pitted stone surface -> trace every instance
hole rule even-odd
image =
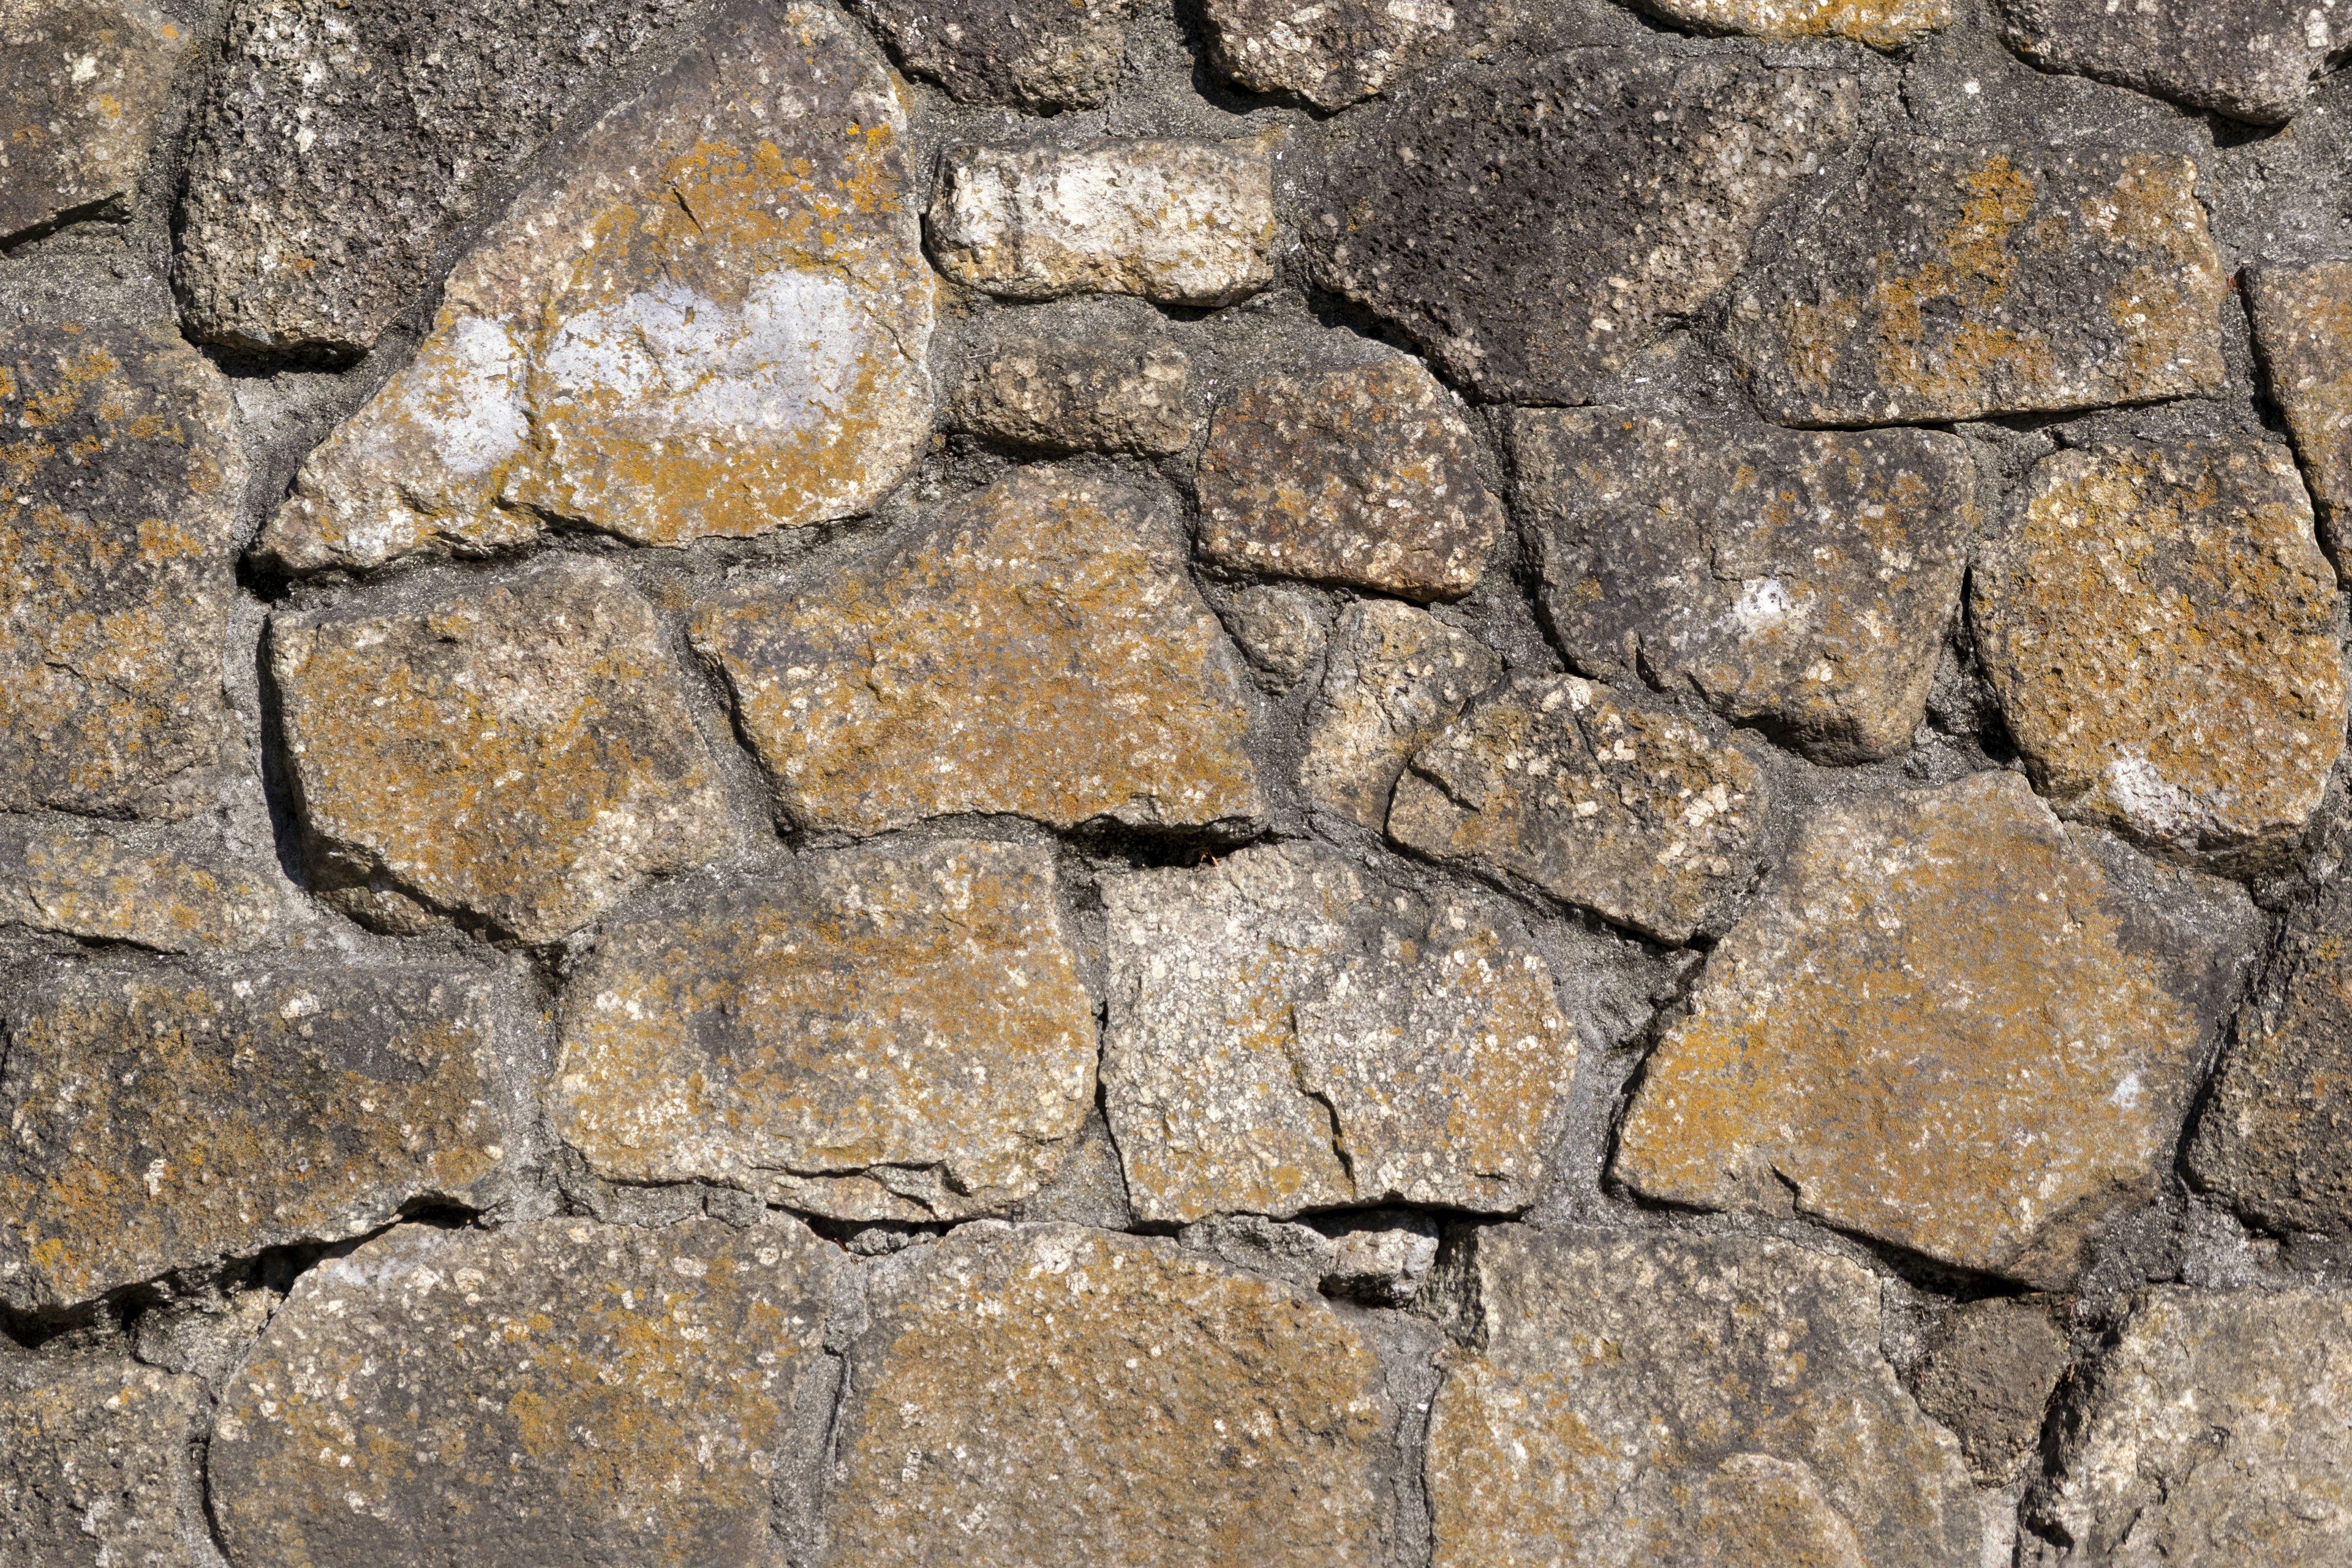
[[[1623,1123],[1613,1167],[1616,1176],[1647,1198],[1712,1209],[1794,1207],[1798,1214],[1956,1266],[2058,1288],[2073,1279],[2083,1240],[2111,1212],[2147,1201],[2170,1159],[2208,1047],[2221,977],[2257,929],[2250,903],[2236,887],[2175,874],[2163,910],[2143,906],[2064,830],[2015,775],[1993,772],[1947,786],[1832,806],[1818,814],[1750,910],[1715,950],[1690,1007],[1650,1058]]]
[[[1272,283],[1275,228],[1273,165],[1264,146],[1247,142],[1108,139],[1075,146],[966,146],[948,153],[927,225],[932,257],[950,279],[1014,300],[1045,300],[1076,293],[1124,293],[1168,305],[1217,306],[1246,299]]]
[[[1540,1193],[1557,1111],[1564,1109],[1579,1044],[1545,962],[1502,901],[1476,895],[1426,895],[1379,883],[1328,852],[1299,847],[1254,847],[1202,868],[1139,871],[1104,884],[1110,942],[1109,1021],[1104,1062],[1106,1104],[1139,1219],[1184,1221],[1233,1210],[1275,1215],[1395,1200],[1488,1213],[1523,1209]]]
[[[1959,437],[1927,432],[1797,433],[1759,426],[1689,423],[1601,408],[1521,411],[1514,435],[1519,486],[1541,562],[1544,611],[1561,647],[1579,671],[1623,686],[1639,674],[1668,689],[1689,689],[1731,723],[1767,725],[1811,756],[1830,763],[1877,760],[1906,748],[1922,720],[1941,644],[1955,612],[1977,519],[1971,457]]]
[[[1307,753],[1301,763],[1301,784],[1309,802],[1377,830],[1388,813],[1391,795],[1409,757],[1501,676],[1502,659],[1468,633],[1406,605],[1382,601],[1359,601],[1342,611],[1329,638],[1325,677],[1307,717]]]
[[[644,544],[677,545],[821,521],[864,511],[904,476],[929,434],[933,393],[926,361],[934,293],[908,186],[905,114],[877,49],[845,18],[807,0],[736,0],[706,37],[637,99],[613,110],[549,174],[529,187],[449,278],[431,331],[412,359],[306,462],[292,497],[263,534],[262,548],[289,568],[373,567],[413,552],[485,553],[530,541],[551,519],[583,523]]]
[[[2074,1357],[2067,1339],[2052,1321],[2049,1303],[2034,1298],[1988,1297],[1956,1307],[1939,1325],[1909,1380],[1924,1410],[1958,1436],[1973,1479],[1984,1486],[2009,1484],[2038,1446],[2053,1396]]]
[[[2263,265],[2247,271],[2245,295],[2272,400],[2285,420],[2309,488],[2322,539],[2343,571],[2352,553],[2352,262],[2321,262],[2304,267]]]
[[[1326,609],[1317,595],[1291,588],[1263,584],[1238,591],[1224,603],[1223,618],[1264,687],[1272,690],[1286,690],[1301,679],[1325,650],[1329,636]]]
[[[12,981],[0,1005],[0,1103],[10,1129],[0,1166],[0,1303],[22,1310],[71,1305],[125,1285],[298,1242],[343,1239],[388,1222],[411,1200],[432,1198],[486,1206],[498,1195],[499,1168],[523,1130],[500,1054],[519,1048],[524,1023],[509,983],[499,972],[440,963],[362,971],[338,964],[184,967],[105,963],[52,969],[39,987]]]
[[[1214,413],[1199,469],[1200,553],[1207,560],[1265,574],[1368,588],[1417,601],[1458,598],[1476,585],[1506,525],[1503,506],[1481,483],[1475,439],[1454,397],[1415,361],[1401,358],[1348,369],[1265,378],[1231,394]]]
[[[88,216],[120,216],[147,168],[175,69],[193,37],[146,0],[19,0],[0,13],[0,241],[53,223]]]
[[[290,913],[282,888],[254,856],[233,856],[215,836],[195,826],[155,828],[47,815],[0,818],[0,924],[178,952],[253,949],[276,938]]]
[[[1003,104],[1037,111],[1092,108],[1107,99],[1118,83],[1124,55],[1122,25],[1134,16],[1133,0],[853,0],[852,8],[878,28],[908,74],[940,83],[959,103]]]
[[[1453,0],[1434,5],[1398,5],[1381,0],[1208,0],[1201,11],[1210,62],[1223,78],[1249,92],[1288,94],[1326,111],[1337,110],[1454,58],[1481,55],[1527,20],[1519,0]]]
[[[226,739],[222,647],[235,586],[237,504],[247,476],[225,378],[164,324],[131,326],[54,322],[9,310],[0,316],[0,810],[49,807],[95,815],[180,817],[191,811]]]
[[[48,1365],[0,1362],[0,1568],[174,1568],[194,1561],[185,1543],[204,1529],[189,1458],[209,1401],[199,1381],[110,1357],[84,1357]]]
[[[810,856],[786,879],[740,888],[611,930],[571,985],[553,1110],[557,1131],[603,1177],[638,1184],[702,1180],[738,1185],[773,1202],[851,1220],[950,1220],[998,1211],[1033,1193],[1057,1169],[1093,1102],[1097,1025],[1061,923],[1052,858],[1040,850],[954,838],[919,847],[866,847]]]
[[[783,1555],[772,1523],[774,1475],[799,1459],[796,1419],[823,1382],[814,1373],[838,1252],[793,1220],[776,1217],[742,1230],[704,1218],[654,1230],[558,1217],[487,1231],[404,1226],[307,1273],[229,1380],[207,1458],[214,1510],[234,1568],[322,1568],[362,1562],[432,1568],[562,1568],[661,1563],[708,1568],[762,1568]]]
[[[742,727],[792,820],[803,826],[871,833],[953,813],[1013,814],[1064,828],[1102,817],[1142,826],[1194,827],[1255,818],[1263,809],[1254,764],[1242,744],[1249,722],[1240,663],[1184,574],[1176,526],[1156,501],[1115,483],[1027,469],[962,500],[853,568],[804,587],[736,589],[696,621],[695,645],[726,673]]]
[[[1878,146],[1856,184],[1805,215],[1783,250],[1746,281],[1733,301],[1727,339],[1767,416],[1781,424],[1849,426],[1975,419],[1989,415],[2053,412],[2214,392],[2225,377],[2218,314],[2227,284],[2195,192],[2198,168],[2179,154],[2098,146],[1960,146],[1893,138]]]
[[[2263,125],[2283,124],[2301,110],[2314,79],[2352,37],[2352,28],[2334,14],[2332,0],[2144,0],[2111,6],[2068,4],[2066,0],[1998,0],[2007,41],[2030,61],[2044,69],[2075,73],[2135,89],[2190,107]]]
[[[1483,1332],[1476,1350],[1454,1353],[1433,1406],[1426,1462],[1437,1568],[1517,1568],[1523,1564],[1804,1564],[1820,1568],[1975,1568],[1979,1507],[1953,1440],[1921,1415],[1878,1353],[1880,1283],[1862,1267],[1774,1239],[1623,1234],[1580,1227],[1538,1232],[1510,1226],[1480,1232],[1472,1270]]]
[[[1666,943],[1720,930],[1759,868],[1767,782],[1748,751],[1721,731],[1687,720],[1649,700],[1571,676],[1517,678],[1415,753],[1396,788],[1386,830],[1398,843],[1441,860],[1492,869]]]
[[[1161,456],[1188,447],[1197,426],[1191,359],[1143,318],[1100,310],[1102,302],[1090,300],[1011,312],[987,328],[955,398],[954,416],[962,428],[1015,447],[1058,452],[1099,449]]]
[[[1668,60],[1624,48],[1568,51],[1533,65],[1459,73],[1362,125],[1335,152],[1322,205],[1301,222],[1320,282],[1412,335],[1451,378],[1496,401],[1578,402],[1632,358],[1672,318],[1695,310],[1733,278],[1769,208],[1853,133],[1858,100],[1853,79],[1825,71],[1761,69],[1723,58]]]
[[[1775,40],[1847,39],[1886,51],[1903,47],[1950,25],[1953,16],[1949,0],[1638,0],[1643,8],[1668,21],[1706,32],[1738,34]]]
[[[1973,565],[1969,616],[2008,729],[2040,788],[2064,815],[2107,825],[2157,849],[2226,864],[2271,859],[2297,842],[2316,809],[2346,740],[2347,690],[2336,623],[2336,575],[2315,542],[2309,505],[2292,456],[2278,444],[2229,438],[2109,445],[2055,453],[2028,478],[2020,518]]]
[[[1059,1226],[1007,1229],[982,1225],[898,1257],[875,1284],[870,1327],[852,1346],[831,1515],[829,1568],[1080,1568],[1110,1562],[1212,1568],[1244,1562],[1274,1568],[1347,1568],[1381,1559],[1375,1468],[1384,1418],[1375,1360],[1364,1339],[1313,1294],[1180,1254],[1171,1242]]]

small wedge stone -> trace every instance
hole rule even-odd
[[[145,0],[21,0],[0,13],[0,242],[58,221],[85,216],[121,217],[147,167],[175,69],[194,36]]]
[[[2002,1486],[2011,1481],[2039,1442],[2054,1394],[2074,1358],[2071,1345],[2052,1321],[2048,1306],[2033,1299],[1990,1297],[1955,1308],[1940,1325],[1911,1378],[1923,1409],[1958,1436],[1973,1478],[1981,1485]]]
[[[1330,637],[1325,678],[1308,715],[1306,755],[1301,765],[1301,784],[1309,801],[1373,830],[1381,826],[1405,762],[1502,674],[1502,658],[1470,635],[1409,606],[1384,601],[1360,601],[1346,607]]]
[[[1133,17],[1134,0],[853,0],[852,9],[877,26],[908,74],[937,82],[960,103],[1001,104],[1034,111],[1087,109],[1100,104],[1117,85],[1124,58],[1122,25]]]
[[[2266,369],[2269,397],[2284,418],[2308,485],[2322,539],[2343,574],[2352,563],[2352,262],[2322,262],[2301,268],[2264,265],[2248,270],[2245,293],[2258,348]]]

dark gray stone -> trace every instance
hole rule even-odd
[[[2045,69],[2080,74],[2255,124],[2283,124],[2301,110],[2314,78],[2352,37],[2352,28],[2332,16],[2332,0],[2136,0],[2126,4],[2084,4],[2078,0],[1998,0],[2005,37],[2023,57]]]
[[[0,1568],[175,1568],[203,1561],[191,1547],[205,1529],[190,1457],[207,1402],[200,1382],[109,1356],[17,1358],[0,1346]]]
[[[146,0],[21,0],[0,10],[0,241],[58,221],[89,216],[120,217],[146,169],[157,124],[167,105],[173,72],[193,37]]]
[[[1938,1327],[1923,1360],[1912,1372],[1911,1384],[1924,1411],[1956,1433],[1975,1479],[1983,1485],[2005,1485],[2035,1448],[2054,1393],[2072,1359],[2072,1348],[2042,1302],[2025,1299],[1990,1298],[1956,1307]]]
[[[1007,312],[992,319],[970,348],[963,379],[954,396],[953,416],[960,427],[1010,446],[1055,452],[1102,449],[1159,456],[1185,448],[1198,423],[1190,358],[1173,344],[1149,309],[1122,310],[1113,301],[1088,300]]]
[[[901,67],[912,75],[939,83],[960,103],[1006,105],[1038,111],[1089,108],[1100,104],[1117,85],[1124,58],[1122,25],[1134,16],[1134,0],[853,0],[851,8],[880,31]]]

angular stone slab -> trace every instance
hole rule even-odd
[[[1986,1486],[2006,1486],[2037,1448],[2054,1393],[2074,1359],[2072,1345],[2052,1321],[2050,1304],[2034,1298],[1988,1297],[1954,1308],[1938,1327],[1910,1379],[1922,1408],[1958,1436],[1973,1479]]]
[[[977,495],[964,497],[856,566],[802,589],[753,587],[732,592],[695,621],[695,646],[726,673],[739,719],[786,813],[802,826],[871,833],[950,813],[1003,813],[1066,828],[1103,816],[1138,826],[1194,827],[1254,819],[1263,809],[1254,764],[1243,746],[1249,719],[1240,663],[1187,577],[1174,522],[1156,501],[1115,483],[1026,468]]]
[[[205,1534],[202,1509],[190,1460],[209,1401],[200,1381],[110,1357],[59,1358],[0,1360],[0,1564],[7,1568],[171,1568],[194,1561],[185,1543]]]
[[[35,0],[0,12],[0,242],[67,219],[93,216],[121,217],[147,167],[158,122],[168,102],[173,73],[193,36],[145,0]]]
[[[552,1116],[559,1134],[605,1178],[640,1184],[703,1180],[737,1185],[773,1202],[852,1220],[953,1220],[1001,1210],[1036,1191],[1060,1164],[1092,1105],[1097,1040],[1093,1007],[1063,931],[1052,858],[1044,850],[951,838],[926,846],[863,847],[804,857],[786,879],[733,889],[610,931],[571,984]]]
[[[1434,858],[1502,873],[1661,942],[1676,944],[1721,929],[1759,868],[1766,815],[1767,780],[1740,742],[1680,717],[1652,700],[1570,676],[1516,679],[1416,753],[1397,785],[1386,828],[1395,841]]]
[[[2040,789],[2063,815],[2106,825],[2158,850],[2224,866],[2274,860],[2302,837],[2346,742],[2347,688],[2336,626],[2336,574],[2315,543],[2307,498],[2292,456],[2283,445],[2236,437],[2215,441],[2131,442],[2053,453],[2026,480],[2019,518],[1974,563],[1969,610],[1980,659],[1998,696],[2006,725]]]
[[[1191,361],[1150,318],[1148,306],[1133,314],[1103,310],[1104,301],[1089,300],[1010,312],[990,323],[972,350],[952,411],[961,427],[1011,446],[1055,452],[1099,449],[1160,455],[1183,450],[1197,426]]]
[[[1727,339],[1767,417],[1786,425],[1851,426],[1968,420],[1993,415],[2053,412],[2215,392],[2225,379],[2218,314],[2227,282],[2195,193],[2198,168],[2179,154],[2089,145],[1968,147],[1893,138],[1878,146],[1857,183],[1805,215],[1781,252],[1749,278],[1733,301]]]
[[[878,28],[907,73],[939,83],[959,103],[1006,105],[1037,112],[1091,108],[1102,103],[1117,85],[1124,58],[1122,25],[1134,16],[1134,0],[853,0],[852,8]]]
[[[1509,906],[1489,897],[1427,894],[1376,881],[1328,852],[1298,846],[1248,847],[1202,868],[1140,871],[1104,882],[1112,977],[1103,1070],[1106,1105],[1139,1219],[1186,1222],[1214,1213],[1286,1214],[1393,1200],[1482,1212],[1515,1212],[1538,1196],[1573,1073],[1579,1038],[1554,990],[1550,968]]]
[[[772,1518],[778,1472],[800,1465],[827,1380],[815,1371],[839,1253],[793,1220],[773,1218],[744,1230],[701,1218],[654,1230],[558,1217],[485,1231],[404,1226],[307,1272],[227,1383],[207,1456],[213,1510],[233,1568],[319,1568],[359,1563],[565,1568],[588,1563],[689,1563],[700,1568],[764,1568],[803,1542],[777,1541]]]
[[[257,858],[234,855],[212,834],[196,826],[160,828],[100,823],[62,816],[0,817],[0,924],[176,952],[251,949],[271,941],[292,916],[282,885]]]
[[[21,1311],[74,1305],[120,1287],[293,1243],[340,1240],[384,1224],[415,1199],[486,1205],[502,1192],[501,1167],[528,1134],[504,1062],[526,1049],[529,1027],[511,981],[495,970],[425,962],[371,971],[342,964],[236,964],[199,970],[152,963],[51,965],[34,984],[20,971],[0,1002],[9,1052],[0,1069],[0,1106],[14,1131],[0,1160],[0,1303]]]
[[[1654,337],[1668,319],[1695,310],[1740,270],[1755,231],[1773,205],[1853,133],[1858,100],[1853,79],[1824,71],[1762,69],[1724,58],[1670,60],[1622,48],[1569,51],[1530,65],[1461,73],[1365,123],[1334,151],[1325,195],[1300,224],[1319,282],[1411,335],[1453,380],[1498,402],[1580,402]]]
[[[1711,1209],[1786,1210],[1958,1267],[2059,1289],[2073,1279],[2083,1242],[2106,1215],[2148,1200],[2169,1161],[2220,1013],[2236,994],[2231,970],[2259,941],[2259,919],[2239,888],[2177,872],[2147,889],[2126,886],[2064,831],[2016,774],[1999,773],[1822,809],[1751,908],[1712,953],[1690,1009],[1650,1057],[1621,1131],[1613,1174],[1646,1198]]]
[[[1374,0],[1207,0],[1201,12],[1209,61],[1222,78],[1246,91],[1290,95],[1326,111],[1337,110],[1453,58],[1482,55],[1528,20],[1518,0],[1467,0],[1439,6],[1399,5]]]
[[[1469,634],[1409,606],[1383,601],[1358,601],[1342,611],[1329,640],[1325,678],[1307,715],[1307,750],[1300,767],[1301,787],[1310,802],[1376,830],[1388,814],[1391,795],[1409,757],[1455,717],[1471,699],[1492,685],[1502,674],[1502,658]]]
[[[1365,1341],[1314,1294],[1180,1254],[1171,1242],[1058,1226],[1009,1229],[983,1224],[898,1256],[875,1283],[868,1328],[852,1345],[831,1508],[829,1568],[1067,1568],[1147,1561],[1171,1568],[1220,1568],[1242,1561],[1274,1568],[1344,1568],[1381,1560],[1379,1452],[1385,1419],[1377,1366]]]
[[[1541,562],[1544,611],[1563,651],[1580,671],[1622,686],[1638,678],[1695,692],[1730,723],[1764,725],[1820,762],[1875,761],[1906,749],[1921,721],[1977,526],[1974,465],[1960,438],[1931,432],[1794,433],[1747,423],[1696,424],[1603,408],[1521,411],[1515,430],[1517,479]]]
[[[1980,1527],[1978,1503],[1952,1438],[1922,1416],[1880,1354],[1880,1282],[1862,1267],[1775,1239],[1502,1227],[1480,1232],[1472,1270],[1483,1331],[1477,1350],[1454,1352],[1434,1403],[1425,1463],[1437,1568],[1496,1568],[1527,1563],[1821,1564],[1822,1568],[1975,1568]]]
[[[1230,395],[1214,413],[1198,475],[1201,518],[1198,546],[1203,559],[1266,574],[1367,588],[1421,602],[1460,597],[1476,585],[1507,524],[1502,505],[1481,483],[1475,439],[1454,397],[1415,361],[1401,358],[1342,370],[1264,378]]]
[[[2326,5],[2300,0],[2137,0],[2128,6],[2077,5],[2060,0],[1999,0],[1997,7],[2009,45],[2041,68],[2084,75],[2251,123],[2275,126],[2294,118],[2308,96],[2312,80],[2352,37],[2352,28]]]
[[[1950,0],[1637,0],[1642,8],[1667,21],[1704,32],[1744,35],[1779,41],[1843,39],[1884,50],[1900,49],[1951,24]]]
[[[2244,294],[2266,376],[2268,396],[2283,416],[2296,449],[2316,515],[2321,538],[2343,571],[2352,553],[2352,262],[2319,262],[2302,268],[2264,265],[2247,270]]]
[[[527,942],[551,941],[593,920],[647,874],[680,870],[719,855],[731,841],[709,758],[692,723],[687,678],[653,609],[610,563],[560,555],[536,563],[502,586],[459,579],[422,598],[380,605],[369,599],[275,619],[269,641],[284,735],[313,873],[351,912],[398,932],[422,929],[430,911],[445,911]]]
[[[935,297],[908,190],[905,114],[878,52],[848,20],[810,0],[735,0],[699,44],[636,99],[611,111],[551,173],[528,187],[450,276],[433,328],[414,357],[309,459],[260,547],[290,570],[374,566],[413,552],[486,553],[530,541],[552,519],[584,524],[643,544],[677,545],[826,521],[864,511],[902,479],[929,437],[933,393],[926,360]]]
[[[0,809],[57,808],[94,815],[179,817],[193,810],[226,736],[223,658],[246,468],[225,378],[163,323],[136,326],[52,321],[0,314]]]

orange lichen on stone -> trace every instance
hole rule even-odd
[[[147,0],[22,0],[0,8],[0,241],[50,224],[82,217],[120,217],[147,168],[155,131],[168,105],[173,71],[193,38]]]
[[[174,952],[253,948],[273,936],[287,914],[279,889],[257,867],[239,863],[199,833],[184,827],[147,828],[48,816],[0,821],[0,923]]]
[[[1664,18],[1710,32],[1744,35],[1776,40],[1842,38],[1886,51],[1901,48],[1951,24],[1950,0],[1642,0],[1644,8]]]

